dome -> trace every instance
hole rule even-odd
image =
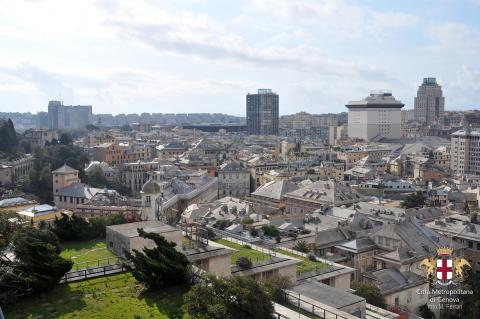
[[[154,181],[150,179],[143,185],[142,190],[143,193],[151,194],[155,194],[160,192],[160,187],[157,182]]]

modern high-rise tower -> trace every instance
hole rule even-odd
[[[258,89],[258,94],[247,94],[246,99],[247,132],[249,135],[278,135],[279,121],[279,95],[275,93],[270,89]]]
[[[91,123],[92,123],[92,105],[86,105],[66,106],[60,101],[50,101],[48,105],[48,128],[51,129],[66,129],[64,128],[80,129]]]
[[[414,102],[414,114],[415,120],[426,125],[434,125],[443,126],[444,122],[444,109],[445,99],[443,96],[442,87],[437,83],[436,78],[424,78],[421,86],[419,86]]]

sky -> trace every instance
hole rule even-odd
[[[280,95],[280,114],[290,114],[302,111],[313,113],[344,112],[347,101],[361,99],[374,90],[388,90],[408,108],[412,108],[417,88],[425,77],[436,77],[444,92],[446,110],[480,109],[480,0],[311,0],[169,0],[155,1],[145,0],[125,1],[103,0],[0,0],[0,112],[31,112],[46,111],[49,100],[62,99],[66,105],[92,104],[94,113],[198,113],[203,112],[245,115],[245,95],[261,88],[270,88]]]

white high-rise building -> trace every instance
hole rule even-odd
[[[480,131],[473,130],[469,128],[467,128],[455,132],[451,134],[451,154],[450,163],[452,172],[456,175],[472,174],[476,175],[480,174]]]
[[[419,86],[417,93],[417,97],[415,97],[414,103],[415,121],[429,125],[434,125],[443,126],[444,122],[444,113],[445,99],[443,96],[442,87],[438,85],[435,78],[424,78],[421,86]]]
[[[401,108],[405,105],[400,101],[395,99],[391,92],[372,92],[369,96],[362,100],[358,101],[350,101],[346,106],[348,109],[348,136],[351,138],[358,138],[367,141],[377,140],[381,138],[398,139],[401,137]]]

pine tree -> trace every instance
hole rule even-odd
[[[143,251],[133,250],[133,254],[127,251],[125,253],[128,260],[132,264],[125,264],[126,268],[130,270],[135,278],[139,281],[143,283],[149,288],[156,289],[171,285],[175,285],[188,280],[189,268],[189,262],[185,255],[179,252],[174,248],[176,244],[168,241],[162,236],[158,234],[145,232],[143,229],[137,229],[140,237],[154,241],[157,247],[153,248],[143,248]]]

